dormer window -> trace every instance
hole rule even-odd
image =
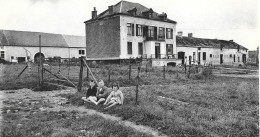
[[[163,12],[163,13],[158,15],[160,19],[164,21],[167,20],[167,14]]]
[[[150,9],[148,9],[142,12],[143,15],[148,18],[153,18],[153,11],[150,7]]]
[[[136,16],[136,12],[137,10],[134,6],[134,8],[127,11],[127,12],[133,16]]]

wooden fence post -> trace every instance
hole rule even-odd
[[[70,72],[70,57],[68,60],[68,78],[69,80]]]
[[[110,68],[108,68],[108,83],[110,83],[110,77],[111,73],[110,72]]]
[[[164,64],[163,71],[163,76],[165,80],[165,66]]]
[[[60,74],[61,70],[60,67],[61,63],[61,59],[59,57],[58,62],[59,69],[58,71]]]
[[[83,61],[83,57],[80,57],[80,67],[79,78],[78,87],[78,91],[81,92],[82,84],[83,70],[84,62]]]
[[[187,70],[186,66],[186,62],[184,65],[185,71],[185,75],[186,73],[186,68]]]
[[[131,65],[129,65],[129,81],[131,78]]]
[[[138,106],[138,93],[139,81],[139,77],[140,67],[138,67],[137,77],[136,88],[136,103]]]
[[[147,74],[148,70],[148,64],[146,64],[146,69],[145,71]]]

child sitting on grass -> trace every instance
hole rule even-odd
[[[105,85],[104,87],[104,81],[103,80],[99,80],[98,85],[97,92],[96,96],[98,101],[95,103],[97,105],[102,102],[106,101],[107,98],[109,93],[108,89]]]
[[[86,96],[87,97],[82,97],[82,101],[83,100],[87,102],[91,102],[95,104],[97,103],[97,97],[96,96],[97,92],[97,88],[95,83],[92,79],[89,83],[90,86],[87,91]]]
[[[113,90],[109,96],[108,97],[104,104],[105,105],[110,105],[105,108],[106,109],[107,109],[112,107],[118,104],[121,105],[123,104],[123,100],[124,100],[123,94],[119,89],[119,85],[115,83],[113,84],[112,85],[112,90]]]

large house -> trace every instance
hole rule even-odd
[[[47,58],[51,57],[51,58],[55,57],[68,58],[77,58],[81,56],[85,56],[86,54],[85,37],[83,36],[76,36],[68,35],[56,34],[37,32],[18,31],[8,30],[0,30],[0,46],[1,58],[7,61],[12,62],[26,62],[29,61],[27,60],[36,61],[36,59],[40,57],[40,54],[39,49],[40,51],[39,45],[41,45],[41,56]]]
[[[175,63],[173,64],[181,63],[181,60],[177,59],[176,44],[176,22],[168,18],[166,13],[156,13],[152,8],[148,8],[140,4],[125,1],[121,1],[114,5],[107,7],[109,8],[98,15],[95,7],[92,13],[92,19],[85,21],[86,35],[87,58],[90,60],[117,60],[141,57],[144,58],[151,58],[153,66],[161,66],[166,65],[169,63]]]
[[[223,65],[241,65],[245,64],[248,56],[248,49],[236,43],[232,40],[226,41],[228,40],[209,39],[201,38],[197,38],[192,36],[192,33],[189,33],[188,36],[182,36],[183,32],[178,32],[178,34],[176,37],[177,48],[178,56],[179,59],[182,59],[182,63],[191,64],[198,64],[202,65],[207,64],[218,65],[222,64]]]

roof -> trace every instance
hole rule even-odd
[[[152,10],[151,8],[148,8],[138,3],[136,3],[125,1],[123,1],[123,0],[118,3],[114,5],[112,5],[113,9],[113,14],[110,15],[109,13],[109,9],[106,10],[98,15],[97,18],[88,20],[88,21],[83,22],[85,23],[97,20],[102,19],[105,17],[107,17],[117,15],[124,15],[133,16],[127,11],[130,11],[134,9],[135,7],[136,11],[136,16],[133,17],[136,17],[143,18],[147,19],[142,13],[145,12]],[[164,21],[160,19],[159,14],[153,11],[153,17],[148,19],[155,20],[161,21],[165,22],[168,22],[176,24],[177,22],[167,18]]]
[[[65,35],[61,34],[57,34],[38,32],[19,31],[11,30],[0,30],[0,45],[9,46],[39,46],[39,35],[41,35],[41,46],[58,47],[86,47],[85,41],[85,37],[83,36]]]
[[[176,37],[176,46],[179,47],[203,47],[220,48],[222,46],[223,48],[230,49],[237,49],[238,45],[240,49],[248,50],[248,49],[232,41],[223,40],[213,39],[198,38],[194,37],[187,37],[181,36],[183,37],[177,36]]]

